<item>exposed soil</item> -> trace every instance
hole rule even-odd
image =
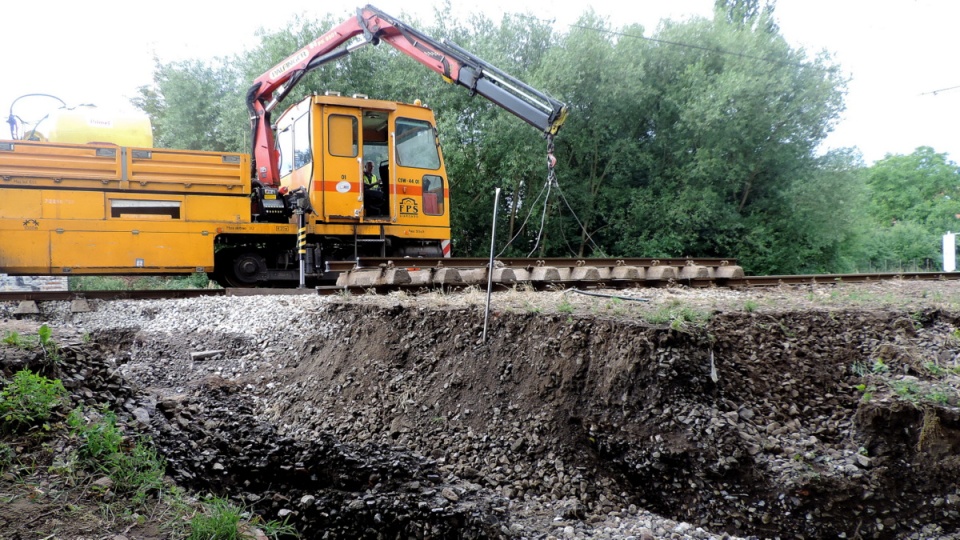
[[[332,298],[286,297],[102,303],[93,314],[67,315],[63,306],[46,308],[45,317],[71,345],[56,369],[78,401],[109,404],[151,435],[169,463],[168,472],[183,487],[226,494],[271,519],[289,518],[306,537],[353,538],[707,538],[728,535],[768,538],[960,538],[960,330],[960,296],[954,283],[896,283],[753,291],[663,289],[620,292],[628,301],[563,293],[506,293],[495,296],[487,343],[480,342],[484,320],[481,294]],[[17,515],[30,517],[61,508],[61,501],[28,503],[13,478],[0,482]],[[93,527],[101,537],[154,538],[163,531]],[[32,526],[0,519],[0,538],[31,538]],[[61,527],[42,531],[65,538],[89,535],[60,515]],[[5,377],[30,358],[1,347]],[[37,326],[38,322],[7,320],[5,328]]]

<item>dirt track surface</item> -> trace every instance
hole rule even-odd
[[[373,538],[378,536],[548,538],[720,538],[723,534],[767,538],[960,538],[960,419],[957,388],[960,359],[960,292],[954,283],[893,283],[752,291],[660,289],[609,292],[629,299],[584,296],[572,292],[495,294],[487,343],[481,343],[483,295],[229,298],[102,303],[95,313],[71,315],[54,306],[45,315],[64,335],[90,333],[96,354],[82,354],[86,363],[116,364],[113,374],[136,390],[136,398],[112,395],[119,406],[147,412],[150,431],[170,462],[169,473],[186,487],[225,492],[269,516],[289,515],[309,537]],[[190,353],[223,351],[194,359]]]

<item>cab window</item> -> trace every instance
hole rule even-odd
[[[436,175],[424,175],[422,182],[422,193],[423,201],[422,206],[424,214],[438,216],[444,214],[444,186],[443,177]]]
[[[289,175],[293,169],[293,157],[294,153],[293,132],[292,126],[291,125],[277,133],[277,147],[279,151],[280,160],[279,165],[279,175],[282,177]]]
[[[435,170],[440,168],[440,160],[435,133],[433,125],[426,121],[403,118],[398,118],[396,122],[396,154],[397,165],[408,167]]]
[[[312,163],[312,147],[311,142],[310,119],[308,114],[303,114],[289,125],[277,133],[277,146],[280,155],[279,172],[281,177],[287,176],[292,172]]]
[[[294,171],[312,163],[312,150],[310,124],[310,120],[309,115],[305,114],[297,119],[294,124]]]
[[[358,154],[358,124],[357,120],[354,116],[340,115],[331,115],[328,117],[329,129],[329,153],[334,156],[347,157],[356,157]]]

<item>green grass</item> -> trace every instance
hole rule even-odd
[[[15,331],[6,331],[3,339],[1,340],[4,344],[20,348],[30,348],[26,345],[24,337]]]
[[[52,413],[65,399],[67,393],[60,380],[52,380],[27,370],[21,370],[15,374],[13,379],[6,384],[0,394],[0,423],[5,431],[18,431],[49,419]]]
[[[912,402],[918,401],[919,395],[919,389],[916,383],[912,381],[897,380],[890,383],[891,387],[898,396],[905,400]]]
[[[211,280],[203,273],[195,273],[187,276],[177,277],[147,276],[131,277],[109,276],[75,276],[69,278],[69,289],[79,291],[114,290],[132,290],[184,289],[205,288],[209,286]]]
[[[46,358],[55,362],[59,362],[61,358],[59,345],[52,338],[52,331],[48,325],[44,324],[39,327],[36,335],[22,334],[15,331],[6,331],[2,343],[11,346],[26,350],[30,350],[39,346],[43,351]]]
[[[117,424],[116,416],[112,411],[104,410],[100,415],[90,414],[89,420],[81,407],[72,411],[66,420],[71,432],[79,441],[77,453],[79,465],[86,469],[95,471],[108,475],[113,481],[115,490],[120,493],[129,494],[135,503],[142,504],[150,492],[162,489],[165,466],[165,462],[145,440],[127,441]]]
[[[938,377],[945,375],[948,371],[936,363],[931,361],[924,364],[925,369],[933,376]]]
[[[557,308],[560,313],[565,313],[570,314],[574,312],[574,307],[565,297],[559,304]]]
[[[269,537],[275,539],[281,536],[290,536],[299,537],[293,527],[284,522],[272,521],[265,521],[256,516],[247,520],[248,512],[224,499],[217,497],[210,497],[203,502],[203,509],[192,517],[190,521],[190,540],[231,540],[249,537],[249,529],[256,528]]]
[[[675,330],[682,330],[691,324],[702,324],[708,322],[712,315],[707,311],[695,309],[681,305],[677,300],[667,305],[659,307],[656,311],[644,314],[644,319],[651,324],[666,324]]]
[[[876,374],[888,373],[890,370],[889,368],[883,360],[884,359],[876,359],[871,367],[871,371]]]

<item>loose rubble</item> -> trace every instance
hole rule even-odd
[[[868,305],[828,297],[834,289],[778,289],[760,293],[674,289],[619,292],[645,302],[580,297],[566,293],[511,293],[495,297],[488,343],[480,343],[484,315],[475,295],[360,297],[277,296],[98,303],[92,313],[70,314],[64,306],[48,306],[44,315],[91,339],[72,348],[64,382],[92,402],[107,403],[145,427],[169,461],[169,472],[183,485],[227,494],[272,518],[290,518],[308,537],[353,538],[377,537],[544,538],[960,538],[960,414],[957,387],[960,359],[960,307],[949,285],[901,284],[841,289],[881,299]],[[695,322],[683,309],[709,314],[709,322]],[[674,313],[672,320],[655,318],[660,311]]]

